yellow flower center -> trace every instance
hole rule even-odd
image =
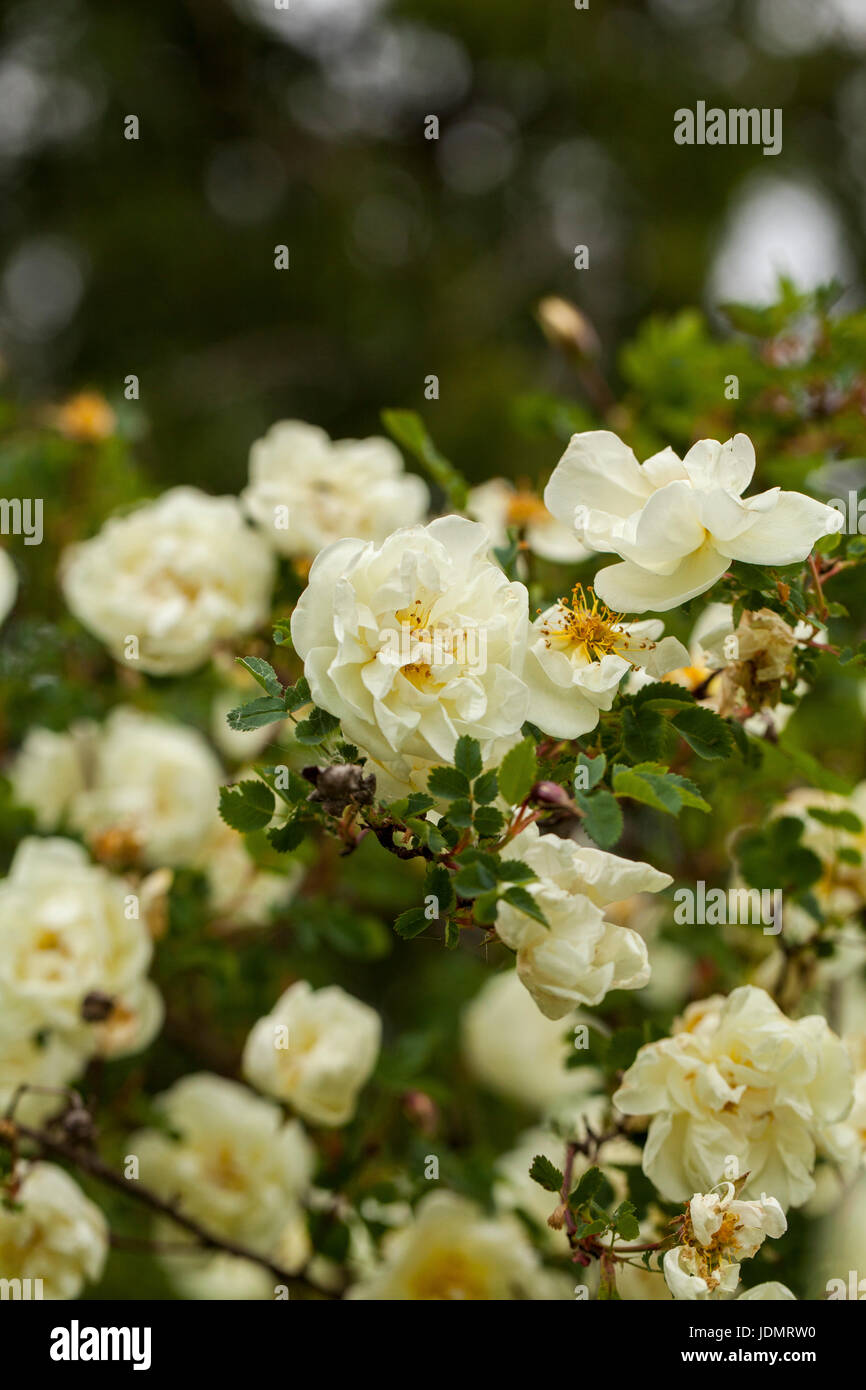
[[[484,1267],[480,1263],[470,1260],[465,1253],[456,1249],[446,1249],[432,1252],[427,1260],[413,1275],[410,1284],[413,1299],[419,1301],[479,1301],[488,1299],[488,1283]]]
[[[530,488],[520,488],[508,500],[506,519],[506,525],[523,528],[533,523],[542,523],[551,521],[550,514],[541,499]]]
[[[599,661],[604,655],[617,653],[625,637],[618,625],[622,622],[622,615],[612,614],[593,592],[591,605],[581,584],[576,584],[569,600],[563,597],[541,627],[542,634],[548,647],[554,646],[560,649],[582,649],[588,661]]]

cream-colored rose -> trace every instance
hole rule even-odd
[[[341,541],[321,552],[312,566],[307,587],[292,616],[292,633],[315,703],[340,719],[347,738],[385,765],[401,757],[450,761],[459,735],[477,737],[485,756],[494,740],[518,733],[527,715],[528,690],[520,675],[524,661],[528,618],[526,589],[510,580],[487,557],[490,538],[482,525],[449,515],[427,525],[397,531],[379,546],[354,540]]]
[[[259,1020],[250,1032],[244,1049],[243,1066],[244,1076],[259,1089],[291,1104],[303,1117],[315,1124],[336,1126],[348,1123],[354,1115],[359,1094],[375,1067],[381,1043],[381,1021],[377,1012],[335,985],[314,991],[306,981],[298,981],[282,994],[270,1014]]]
[[[192,487],[177,487],[126,515],[109,519],[95,537],[70,547],[61,558],[61,584],[65,599],[75,616],[107,646],[114,658],[133,669],[160,675],[187,673],[206,662],[218,642],[236,640],[266,621],[275,571],[274,558],[262,537],[246,524],[236,498],[210,496]]]
[[[198,730],[123,706],[111,712],[94,741],[85,785],[73,799],[70,811],[71,824],[91,843],[112,830],[119,832],[139,851],[142,861],[149,866],[179,866],[192,864],[202,852],[213,831],[223,776],[218,760]]]
[[[108,1226],[103,1214],[64,1170],[52,1163],[21,1164],[23,1177],[12,1205],[0,1205],[0,1278],[41,1281],[41,1297],[54,1301],[78,1298],[86,1281],[95,1282],[100,1278],[108,1251]]]
[[[83,732],[94,727],[87,722],[74,726],[76,732],[57,733],[41,727],[34,727],[28,731],[21,748],[11,763],[8,775],[16,800],[33,811],[37,828],[43,833],[58,829],[66,818],[74,798],[84,788],[84,769],[82,760],[81,739]]]
[[[0,1114],[4,1114],[17,1095],[13,1116],[23,1124],[36,1126],[63,1107],[64,1091],[84,1070],[90,1051],[87,1038],[76,1039],[56,1031],[45,1032],[35,1027],[31,1009],[5,997],[0,1008]],[[48,1094],[39,1090],[19,1092],[21,1086],[47,1088]]]
[[[844,523],[840,513],[808,496],[775,488],[743,499],[755,469],[755,448],[743,433],[723,443],[708,439],[696,442],[682,460],[668,447],[639,464],[632,450],[608,430],[575,433],[545,489],[545,502],[555,517],[573,528],[578,539],[593,550],[617,552],[622,562],[602,569],[595,577],[596,593],[613,609],[624,612],[666,611],[709,589],[736,560],[759,565],[784,565],[805,560],[819,537],[840,531]]]
[[[613,1100],[625,1114],[651,1116],[643,1161],[644,1171],[665,1198],[680,1202],[697,1189],[706,1190],[736,1163],[735,1172],[750,1175],[742,1197],[770,1190],[783,1209],[800,1205],[813,1193],[817,1143],[827,1128],[845,1117],[852,1104],[852,1066],[844,1048],[823,1017],[815,1015],[795,1020],[786,1017],[764,990],[745,985],[725,997],[716,997],[688,1006],[672,1037],[641,1047]]]
[[[436,1191],[422,1200],[410,1225],[387,1235],[383,1243],[383,1260],[380,1269],[351,1288],[349,1298],[382,1301],[458,1301],[546,1300],[570,1297],[573,1282],[546,1272],[517,1218],[485,1216],[471,1201],[446,1191]]]
[[[709,1299],[732,1293],[739,1283],[741,1262],[754,1256],[766,1237],[780,1237],[788,1227],[786,1219],[777,1199],[763,1195],[759,1201],[738,1200],[734,1183],[725,1182],[709,1193],[696,1193],[690,1201],[679,1244],[665,1253],[663,1263],[665,1280],[675,1299],[692,1301]]]
[[[24,839],[15,854],[8,877],[0,882],[0,1012],[5,1002],[30,1018],[34,1029],[57,1029],[74,1036],[78,1044],[88,1028],[81,1011],[87,996],[95,993],[122,1007],[138,995],[151,960],[152,942],[128,883],[89,861],[83,847],[66,839]]]
[[[488,1088],[539,1111],[545,1111],[582,1094],[598,1083],[598,1073],[591,1067],[566,1068],[566,1059],[575,1040],[568,1035],[579,1016],[552,1021],[539,1011],[514,970],[507,970],[488,979],[464,1010],[462,1020],[462,1043],[464,1056],[475,1077]]]
[[[322,548],[346,537],[381,543],[394,530],[419,523],[429,508],[429,493],[421,477],[405,473],[401,453],[386,437],[332,441],[323,429],[291,419],[277,423],[251,447],[249,466],[250,483],[241,496],[245,509],[277,552],[292,558],[314,557]]]
[[[154,1130],[139,1131],[129,1142],[129,1153],[138,1157],[140,1180],[166,1198],[179,1198],[179,1209],[217,1234],[234,1239],[260,1253],[272,1252],[285,1224],[296,1215],[297,1205],[310,1184],[314,1160],[313,1148],[298,1121],[285,1121],[279,1107],[237,1083],[212,1074],[200,1073],[184,1077],[158,1098],[158,1106],[175,1138]]]
[[[510,843],[503,857],[521,859],[539,876],[524,885],[544,915],[547,926],[502,900],[497,908],[496,931],[501,940],[517,953],[517,973],[546,1018],[559,1019],[580,1004],[598,1004],[611,989],[641,988],[651,976],[645,941],[634,931],[605,920],[602,908],[642,891],[658,891],[673,880],[648,864],[632,861],[552,835],[541,835],[533,823]]]

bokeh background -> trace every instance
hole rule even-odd
[[[838,275],[854,294],[864,269],[863,222],[866,215],[866,9],[861,0],[594,0],[584,12],[564,0],[296,0],[284,11],[271,0],[152,0],[142,6],[88,0],[15,0],[4,7],[0,53],[0,348],[17,391],[45,400],[91,384],[116,400],[128,373],[140,376],[143,459],[156,485],[194,481],[215,492],[239,490],[250,444],[276,417],[297,415],[342,435],[374,432],[382,405],[423,406],[424,376],[438,374],[442,393],[428,417],[437,439],[471,477],[550,471],[549,444],[514,433],[509,402],[526,392],[573,385],[533,322],[532,308],[543,293],[575,299],[595,323],[614,378],[617,346],[648,313],[719,300],[770,297],[780,268],[808,285]],[[775,159],[754,147],[682,148],[673,142],[673,111],[701,100],[723,106],[783,107],[784,147]],[[274,270],[276,244],[290,247],[291,270]],[[573,246],[590,247],[590,269],[574,270]],[[424,140],[426,115],[440,117],[440,140]],[[139,140],[124,139],[124,117],[139,118]]]

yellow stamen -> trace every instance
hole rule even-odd
[[[626,635],[619,629],[624,615],[612,613],[593,593],[591,607],[582,585],[576,584],[569,599],[560,599],[553,613],[542,625],[541,631],[548,646],[582,647],[589,661],[599,661],[604,655],[618,652]]]

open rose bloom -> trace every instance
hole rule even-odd
[[[805,495],[775,488],[744,499],[755,469],[755,451],[747,435],[740,434],[723,444],[710,439],[698,441],[682,459],[668,447],[639,464],[633,451],[610,431],[600,430],[575,435],[549,481],[544,497],[551,514],[572,526],[578,539],[595,551],[613,551],[621,557],[621,563],[602,569],[595,578],[595,590],[608,606],[622,612],[667,611],[708,590],[736,560],[761,565],[783,565],[805,560],[819,537],[840,531],[844,522],[839,512]]]

